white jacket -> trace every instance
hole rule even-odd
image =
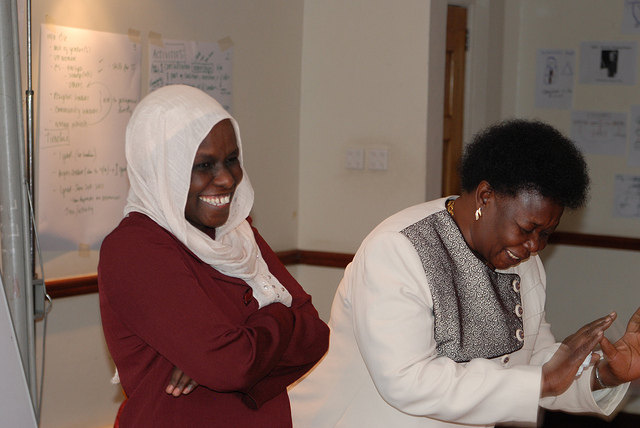
[[[433,329],[433,302],[421,260],[409,240],[399,232],[406,227],[445,207],[443,198],[406,209],[390,217],[373,230],[363,242],[346,271],[334,298],[329,325],[331,329],[330,348],[323,361],[302,381],[289,391],[295,428],[455,427],[468,425],[490,427],[497,423],[517,421],[533,424],[537,419],[539,406],[573,412],[611,413],[624,397],[629,384],[592,393],[590,387],[591,368],[587,369],[563,395],[540,399],[541,365],[550,359],[558,347],[544,316],[546,278],[541,260],[536,255],[506,272],[520,274],[525,338],[523,348],[511,354],[491,359],[474,359],[467,363],[458,363],[437,355]]]

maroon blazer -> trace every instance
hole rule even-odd
[[[262,255],[270,270],[291,293],[293,302],[290,308],[277,302],[260,309],[245,281],[224,275],[199,259],[170,233],[143,214],[131,213],[105,239],[101,247],[98,276],[101,315],[107,345],[118,370],[127,400],[119,417],[120,428],[137,427],[291,427],[291,419],[287,386],[305,374],[324,354],[328,347],[329,328],[319,318],[309,296],[289,273],[255,229],[254,233]],[[200,385],[189,394],[175,398],[165,392],[175,365]]]

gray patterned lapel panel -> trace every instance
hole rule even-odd
[[[493,358],[517,351],[522,348],[524,339],[521,300],[519,290],[520,277],[516,274],[506,274],[493,271],[474,255],[467,245],[460,231],[451,216],[444,210],[433,214],[403,229],[401,233],[409,239],[421,259],[434,302],[435,334],[436,347],[438,355],[447,357],[457,362],[467,362],[474,358]]]

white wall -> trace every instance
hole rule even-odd
[[[605,111],[629,113],[631,106],[640,104],[640,76],[636,76],[636,85],[600,85],[580,83],[580,44],[585,41],[606,42],[640,42],[639,34],[622,34],[621,25],[624,0],[588,0],[554,1],[550,0],[520,1],[508,2],[511,7],[505,20],[511,27],[512,44],[505,56],[505,67],[510,67],[504,76],[510,89],[504,92],[503,106],[513,106],[503,110],[503,116],[536,117],[553,124],[569,136],[571,121],[571,114],[573,110]],[[640,168],[628,166],[626,157],[586,154],[592,180],[592,198],[587,208],[578,214],[566,213],[560,228],[564,230],[610,235],[640,237],[640,221],[636,218],[621,219],[612,217],[613,195],[613,178],[615,173],[640,174]],[[573,101],[572,109],[535,109],[536,58],[539,49],[573,49],[575,54]]]
[[[417,1],[373,2],[366,1],[305,1],[300,146],[300,215],[298,249],[355,253],[365,235],[387,216],[409,206],[439,196],[441,179],[444,62],[446,33],[446,4],[453,3],[469,7],[470,47],[467,57],[468,73],[466,92],[468,134],[500,118],[502,83],[502,54],[503,34],[504,0]],[[388,171],[348,170],[344,166],[346,148],[387,148],[389,155]],[[317,300],[328,303],[340,281],[320,275],[321,269],[298,265],[296,272],[303,285],[316,292]]]
[[[98,294],[55,299],[48,321],[45,348],[45,369],[41,424],[41,428],[76,428],[99,427],[113,424],[118,408],[124,398],[119,385],[111,385],[110,380],[114,373],[113,364],[104,340],[99,309]],[[37,327],[36,352],[37,367],[41,368],[42,356],[42,336],[43,322],[38,322]]]
[[[300,137],[300,172],[298,243],[299,249],[354,253],[367,233],[387,216],[405,207],[439,196],[441,167],[445,30],[446,2],[407,0],[388,2],[373,2],[366,0],[341,1],[337,0],[323,1],[307,0],[304,11]],[[313,297],[322,318],[328,320],[333,296],[344,270],[300,265],[293,268],[294,275]],[[366,168],[359,170],[348,170],[345,166],[345,153],[347,148],[372,149],[388,149],[388,171],[376,171]],[[476,97],[476,102],[483,103],[481,95]]]
[[[305,1],[300,140],[299,249],[354,252],[362,239],[378,222],[399,209],[424,200],[427,186],[427,106],[429,101],[430,1],[371,2],[366,0],[340,1]],[[388,171],[350,170],[345,169],[345,152],[347,148],[383,148],[388,150],[389,162]],[[441,129],[441,122],[429,126]]]
[[[640,86],[587,85],[579,83],[579,64],[580,42],[585,41],[638,41],[638,35],[621,35],[621,24],[623,0],[603,2],[598,0],[563,1],[539,0],[535,2],[521,1],[513,2],[505,20],[517,31],[512,38],[517,40],[508,55],[517,59],[505,75],[509,86],[514,88],[502,105],[513,105],[512,114],[522,117],[536,117],[553,124],[568,135],[570,131],[571,110],[535,108],[535,72],[538,49],[575,49],[576,55],[573,110],[628,111],[631,105],[640,103]],[[550,291],[549,307],[550,317],[557,319],[557,332],[565,335],[570,333],[570,322],[575,322],[577,327],[594,316],[620,306],[628,319],[632,307],[640,305],[640,291],[633,285],[634,279],[640,278],[638,271],[640,253],[610,250],[588,249],[566,246],[551,247],[543,253],[550,281],[556,286]],[[629,167],[624,157],[593,155],[586,154],[593,185],[592,197],[586,210],[565,214],[559,229],[572,231],[581,225],[581,231],[622,236],[637,236],[640,232],[640,222],[637,218],[607,223],[611,209],[611,186],[613,173],[619,172],[639,174],[640,169]],[[574,284],[580,284],[581,296],[576,296]],[[567,305],[566,295],[574,299],[574,305]],[[607,283],[606,294],[602,283]],[[506,117],[510,112],[502,111]]]
[[[340,268],[332,268],[298,265],[292,265],[287,268],[296,279],[312,297],[312,302],[319,313],[320,317],[323,321],[328,322],[330,317],[330,312],[333,301],[335,291],[344,274],[344,269]]]

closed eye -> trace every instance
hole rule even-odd
[[[529,230],[525,228],[521,227],[520,226],[520,230],[524,233],[528,234],[533,233],[534,230]]]
[[[227,158],[226,163],[229,164],[234,164],[239,162],[239,157],[237,156],[234,156]]]

